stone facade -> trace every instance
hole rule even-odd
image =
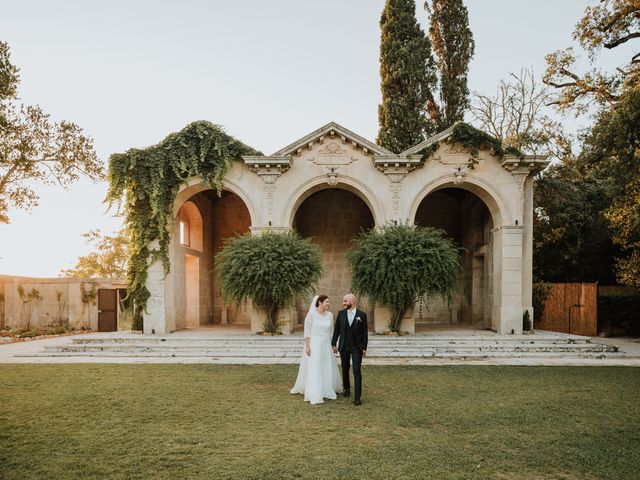
[[[171,272],[165,276],[160,262],[150,265],[147,285],[151,293],[145,318],[145,333],[163,333],[181,328],[212,323],[248,323],[254,333],[261,329],[262,316],[249,305],[239,309],[223,304],[214,276],[214,256],[228,236],[249,231],[258,233],[266,229],[284,230],[294,228],[320,246],[325,272],[319,289],[331,297],[334,313],[340,308],[342,294],[350,290],[350,279],[344,256],[350,241],[360,230],[391,221],[405,221],[442,228],[463,248],[464,271],[460,293],[450,308],[437,301],[430,301],[428,305],[418,305],[402,325],[403,330],[413,332],[417,323],[458,323],[487,326],[500,333],[521,333],[523,310],[531,310],[532,226],[533,214],[532,175],[548,163],[544,157],[495,157],[490,151],[481,151],[473,163],[469,152],[450,142],[451,128],[400,154],[391,152],[332,122],[269,156],[248,157],[233,163],[223,182],[224,193],[220,198],[199,178],[191,178],[178,194],[174,206],[174,233],[171,246]],[[308,307],[308,299],[300,299],[296,306],[281,314],[285,333],[301,320]],[[377,332],[385,331],[389,316],[385,309],[379,307],[370,313]],[[180,218],[190,223],[188,245],[180,244]],[[425,158],[424,151],[434,151]]]

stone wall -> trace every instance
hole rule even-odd
[[[17,327],[26,328],[25,310],[17,288],[21,285],[26,294],[34,289],[38,291],[42,299],[33,303],[31,308],[30,327],[56,325],[67,322],[74,328],[90,328],[94,330],[98,330],[98,314],[97,293],[95,299],[86,303],[82,302],[82,287],[88,290],[93,286],[97,289],[125,288],[127,283],[122,279],[40,278],[0,275],[0,327],[12,328]]]
[[[341,189],[327,189],[313,194],[302,203],[296,213],[293,226],[303,237],[310,238],[312,242],[320,247],[322,264],[324,273],[319,285],[318,293],[326,294],[330,297],[331,309],[335,316],[342,307],[342,296],[351,290],[351,278],[345,254],[350,247],[351,240],[356,237],[362,229],[371,229],[374,224],[373,217],[368,207],[359,197],[352,193]],[[301,299],[297,302],[298,322],[302,324],[309,307],[310,299]],[[368,311],[367,303],[361,303],[360,308]]]

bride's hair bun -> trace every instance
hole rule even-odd
[[[315,305],[317,307],[325,301],[329,297],[326,295],[319,295]]]

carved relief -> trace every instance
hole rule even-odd
[[[348,151],[335,142],[330,142],[330,143],[326,145],[323,149],[319,150],[320,155],[321,154],[330,155],[345,154],[349,152]]]
[[[317,155],[308,159],[316,165],[347,165],[358,159],[356,157],[352,157],[349,151],[336,142],[332,141],[325,146],[325,147],[318,151],[318,155]]]

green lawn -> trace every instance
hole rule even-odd
[[[295,378],[296,366],[139,365],[86,365],[0,365],[0,479],[124,478],[283,479],[409,479],[439,478],[454,479],[637,479],[640,471],[640,368],[541,367],[365,367],[363,405],[357,408],[344,398],[313,407],[287,392]]]

